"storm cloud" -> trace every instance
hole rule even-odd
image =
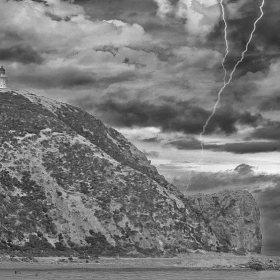
[[[27,46],[16,45],[9,48],[0,48],[0,60],[4,61],[19,62],[23,63],[24,64],[28,64],[32,63],[41,64],[43,61],[43,59],[39,53],[35,51],[35,50],[31,48],[33,47]]]
[[[280,221],[280,207],[279,203],[280,197],[280,187],[279,182],[276,186],[270,187],[261,192],[257,192],[253,193],[257,201],[260,208],[261,214],[261,218],[263,233],[263,253],[270,254],[274,254],[278,255],[280,250],[280,242],[279,237],[280,225],[279,227]]]
[[[264,127],[259,128],[254,131],[251,135],[251,137],[261,139],[266,139],[278,141],[280,140],[280,122],[270,122],[269,124]]]
[[[112,125],[123,127],[130,127],[137,126],[142,127],[149,126],[160,127],[164,131],[174,131],[183,132],[187,134],[197,134],[201,132],[202,128],[211,112],[188,101],[177,101],[171,98],[160,104],[154,104],[150,102],[138,100],[123,102],[111,99],[98,103],[92,102],[88,99],[78,99],[75,101],[77,105],[87,110],[93,110],[101,115],[103,119]],[[248,112],[238,112],[229,107],[229,108],[217,110],[216,114],[211,120],[206,130],[206,134],[215,132],[229,134],[237,132],[237,123],[254,127],[263,118],[258,114],[254,115]]]
[[[249,141],[245,142],[241,142],[222,144],[215,144],[203,143],[203,149],[208,150],[233,153],[238,154],[250,154],[257,153],[276,152],[280,152],[280,141],[265,141],[267,142],[259,141],[260,142],[254,141]],[[196,139],[186,139],[182,140],[178,140],[172,141],[165,145],[170,145],[180,150],[201,150],[201,142]]]
[[[259,109],[262,111],[276,111],[280,110],[280,90],[271,94],[269,97],[265,98],[264,99],[259,106]]]

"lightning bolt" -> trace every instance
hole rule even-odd
[[[224,57],[223,58],[222,63],[221,63],[224,70],[224,86],[226,82],[227,71],[225,67],[225,61],[229,53],[229,46],[227,38],[227,31],[228,27],[227,22],[225,16],[225,11],[223,3],[223,0],[220,0],[220,4],[222,12],[222,17],[224,24],[224,37],[226,45],[226,52]],[[221,92],[219,92],[218,95],[218,101],[216,103],[219,103],[220,99]],[[216,104],[214,105],[218,106]],[[215,109],[214,107],[214,109],[213,112]]]
[[[216,111],[216,109],[219,103],[221,98],[221,94],[226,86],[226,81],[227,71],[225,67],[225,61],[229,53],[229,46],[227,38],[227,31],[228,27],[227,22],[225,16],[225,11],[223,3],[223,0],[220,0],[220,4],[222,13],[222,17],[224,24],[224,38],[226,45],[226,52],[221,63],[224,71],[223,86],[218,93],[218,98],[213,108],[213,110],[211,114],[207,120],[204,126],[203,125],[203,130],[200,134],[199,141],[200,139],[201,149],[201,157],[198,163],[198,165],[202,162],[204,154],[203,151],[204,151],[203,140],[203,135],[209,122],[214,115]],[[189,185],[190,185],[192,177],[192,171],[190,171],[189,174],[189,182],[187,185],[187,189]]]
[[[198,163],[199,164],[203,161],[204,155],[204,151],[203,136],[210,121],[215,114],[216,112],[217,107],[219,104],[221,99],[221,95],[224,90],[226,87],[230,82],[237,66],[237,64],[235,68],[232,72],[229,80],[226,82],[227,71],[225,67],[225,61],[229,53],[229,44],[227,38],[227,31],[228,27],[225,15],[225,10],[223,2],[223,0],[220,0],[220,4],[222,12],[222,17],[224,24],[224,38],[226,46],[226,52],[221,63],[224,71],[223,85],[219,91],[217,100],[213,107],[211,115],[209,116],[204,125],[202,131],[199,136],[199,140],[201,145],[201,157]],[[244,53],[243,51],[242,56],[244,56],[245,52]],[[245,47],[247,48],[249,44]],[[241,62],[244,59],[242,58]]]
[[[236,70],[239,65],[244,59],[245,55],[248,51],[249,46],[251,42],[257,26],[257,23],[261,20],[264,15],[263,8],[265,4],[265,0],[262,0],[262,2],[259,8],[261,13],[260,15],[254,23],[253,29],[252,32],[251,32],[244,51],[242,52],[241,57],[237,62],[234,67],[230,74],[228,81],[226,81],[227,71],[225,67],[225,61],[229,53],[229,46],[227,38],[227,31],[228,27],[227,22],[225,16],[225,11],[224,7],[223,0],[220,0],[220,4],[222,12],[222,16],[224,23],[225,26],[224,31],[224,35],[226,46],[226,52],[224,57],[223,58],[222,62],[222,66],[224,70],[224,77],[223,81],[224,81],[223,85],[219,91],[217,100],[213,107],[212,112],[206,121],[203,127],[202,131],[199,135],[199,140],[201,144],[201,157],[198,163],[198,165],[203,161],[204,155],[204,149],[203,136],[210,121],[215,114],[221,99],[221,95],[227,86],[232,82],[233,76],[235,74]],[[189,177],[189,182],[187,186],[188,187],[190,183],[191,179],[191,171]]]

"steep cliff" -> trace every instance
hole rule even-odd
[[[225,251],[230,251],[235,250],[240,251],[261,252],[261,233],[259,221],[260,219],[260,215],[258,207],[252,195],[246,191],[225,191],[216,194],[208,195],[199,195],[188,197],[185,201],[193,212],[197,213],[197,218],[203,221],[208,226],[210,230],[217,238],[218,242],[217,244],[219,249]]]
[[[0,250],[9,251],[13,250],[19,253],[29,252],[40,255],[62,253],[113,254],[143,254],[156,255],[171,251],[184,251],[188,248],[217,249],[218,239],[206,220],[198,213],[196,208],[185,204],[183,195],[164,179],[150,163],[147,158],[119,133],[91,115],[78,108],[23,91],[11,90],[0,90]]]

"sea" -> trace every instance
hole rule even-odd
[[[180,268],[154,268],[146,269],[135,268],[101,269],[96,268],[54,269],[23,269],[17,270],[0,268],[0,280],[17,280],[21,279],[28,280],[93,280],[205,280],[255,280],[259,279],[264,280],[280,280],[280,271],[265,271],[243,270],[191,270]]]

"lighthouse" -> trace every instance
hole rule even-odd
[[[7,75],[6,77],[5,72],[6,72],[3,66],[1,66],[0,71],[0,89],[3,88],[7,88]]]

